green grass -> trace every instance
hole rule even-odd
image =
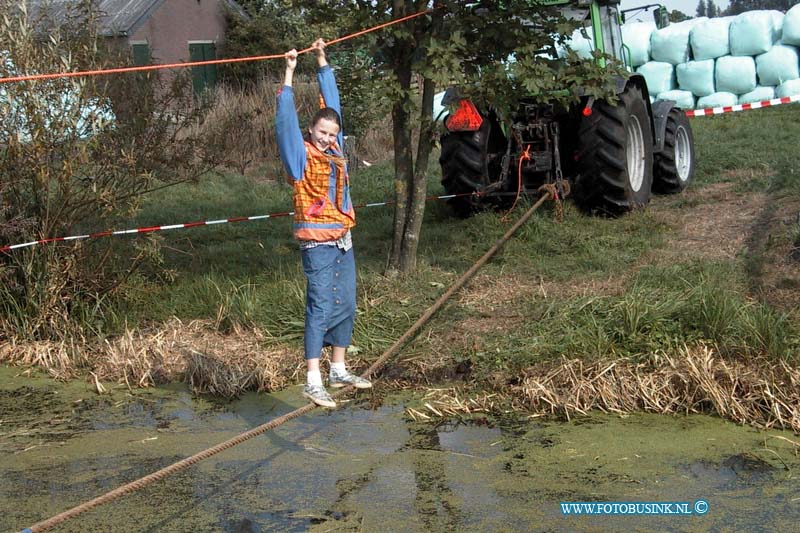
[[[475,349],[452,348],[453,361],[469,360],[486,371],[517,371],[535,362],[560,357],[639,356],[661,350],[674,350],[686,343],[702,341],[716,344],[726,354],[767,353],[775,357],[788,357],[799,350],[797,317],[792,318],[750,298],[747,259],[715,264],[690,259],[668,266],[645,266],[634,273],[630,267],[658,253],[675,230],[647,209],[616,219],[587,217],[566,202],[564,223],[554,222],[550,206],[542,209],[483,270],[485,274],[566,284],[625,276],[621,294],[572,297],[552,292],[548,298],[515,298],[513,311],[521,325],[486,334]],[[163,321],[172,316],[210,319],[223,331],[237,326],[262,328],[272,339],[299,344],[303,340],[304,280],[289,217],[172,231],[157,235],[163,242],[164,266],[171,276],[140,274],[116,306],[115,323],[140,324]],[[510,227],[498,213],[483,213],[465,220],[453,217],[443,202],[429,202],[419,249],[419,271],[410,277],[390,278],[383,276],[390,247],[393,208],[376,207],[359,210],[355,236],[360,303],[353,342],[371,359],[394,341],[443,291]],[[800,129],[800,105],[691,120],[696,140],[698,169],[695,187],[734,180],[739,191],[764,191],[777,197],[800,197],[793,158]],[[173,187],[150,197],[134,220],[124,221],[125,228],[290,211],[292,191],[288,185],[226,173],[206,176],[199,184]],[[383,164],[355,172],[351,178],[355,204],[391,199],[393,187],[391,166]],[[436,317],[431,332],[442,333],[468,318],[493,319],[453,303]],[[436,341],[423,335],[407,352],[424,355]],[[436,161],[431,164],[429,195],[442,193]],[[683,202],[677,196],[672,209],[696,207],[703,199]],[[515,215],[524,212],[524,200]]]
[[[797,137],[800,118],[800,105],[784,105],[778,107],[690,119],[695,139],[698,168],[696,181],[699,185],[725,181],[740,181],[740,190],[765,190],[800,195],[800,175],[797,168]],[[743,175],[752,170],[755,178],[742,180],[731,175]]]
[[[784,314],[745,297],[742,275],[734,265],[696,262],[682,265],[644,268],[631,282],[624,294],[617,296],[587,296],[571,299],[535,300],[521,304],[519,314],[527,319],[518,326],[482,339],[488,348],[466,357],[485,372],[503,368],[513,375],[536,362],[564,357],[582,357],[588,359],[614,357],[642,358],[652,353],[676,351],[686,344],[701,342],[716,346],[723,355],[752,355],[767,354],[777,358],[792,359],[800,348],[800,328]]]

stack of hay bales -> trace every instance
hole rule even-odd
[[[800,94],[800,69],[798,63],[798,47],[800,43],[800,5],[796,5],[786,13],[769,10],[749,11],[736,16],[709,19],[704,17],[692,19],[658,30],[652,23],[633,22],[623,25],[623,39],[630,51],[631,66],[645,77],[651,98],[675,100],[679,107],[686,109],[726,106]]]

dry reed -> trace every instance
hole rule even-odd
[[[270,391],[282,388],[297,376],[297,370],[302,364],[300,353],[281,345],[262,347],[264,337],[257,331],[244,331],[236,330],[229,334],[218,333],[209,321],[194,321],[187,323],[174,319],[159,328],[150,330],[127,330],[119,337],[98,342],[78,341],[19,343],[12,341],[0,344],[0,361],[22,366],[45,368],[55,378],[66,379],[86,374],[101,392],[100,380],[113,381],[126,384],[129,388],[149,387],[157,384],[187,380],[197,392],[233,397],[249,390]]]
[[[223,165],[234,169],[243,174],[249,169],[264,163],[275,168],[274,174],[266,177],[282,181],[283,175],[278,164],[279,156],[275,135],[276,95],[280,87],[279,83],[264,78],[252,87],[241,89],[221,85],[215,90],[213,102],[201,123],[197,124],[191,134],[200,134],[209,139],[210,145],[221,154]],[[359,138],[348,141],[346,145],[351,158],[351,172],[360,167],[365,163],[369,164],[390,159],[393,152],[393,136],[390,114],[383,114]],[[301,127],[305,127],[320,104],[317,81],[300,80],[292,84]],[[345,127],[347,126],[347,110],[344,109]],[[259,172],[265,171],[262,167]]]
[[[776,427],[800,432],[800,369],[791,367],[785,362],[753,358],[731,361],[721,358],[707,345],[691,348],[686,347],[676,356],[659,355],[638,363],[623,359],[611,362],[585,363],[579,360],[562,360],[558,365],[543,365],[529,369],[520,385],[513,391],[524,407],[538,413],[557,414],[568,417],[573,413],[585,413],[592,409],[617,413],[628,413],[638,411],[662,413],[711,413],[737,422],[763,428]]]
[[[250,166],[265,162],[274,163],[280,161],[275,136],[276,94],[280,88],[279,83],[263,79],[249,89],[236,89],[221,85],[215,90],[213,104],[203,118],[202,123],[196,125],[194,133],[202,134],[210,140],[210,144],[222,155],[224,165],[235,169],[243,174]],[[301,125],[310,119],[319,102],[317,82],[299,81],[294,84],[295,100]],[[271,178],[282,179],[282,174],[278,173]]]
[[[525,372],[520,383],[497,394],[485,394],[472,399],[459,397],[458,389],[431,389],[423,404],[425,409],[408,409],[407,413],[415,419],[427,419],[433,416],[459,415],[510,408],[528,412],[533,416],[554,416],[568,419],[576,414],[586,415],[591,409],[614,413],[652,412],[664,414],[685,413],[709,413],[740,423],[766,429],[772,428],[789,429],[800,434],[800,369],[792,367],[784,361],[768,361],[762,358],[752,358],[733,361],[722,359],[708,345],[690,348],[686,347],[676,356],[659,355],[642,362],[634,362],[627,359],[587,363],[578,359],[564,359],[555,363],[545,363],[532,367]]]
[[[216,395],[228,398],[236,397],[246,390],[273,391],[282,389],[297,376],[299,367],[295,358],[285,356],[287,351],[280,349],[263,350],[251,342],[242,341],[238,349],[231,351],[228,345],[222,354],[208,347],[202,352],[192,348],[187,348],[188,362],[187,379],[196,392]]]
[[[440,417],[449,416],[472,415],[478,413],[491,413],[496,412],[506,403],[503,395],[496,393],[486,393],[472,398],[460,397],[458,388],[433,388],[428,390],[423,399],[424,411],[408,407],[405,412],[416,421],[422,421],[431,419],[433,415]]]
[[[14,338],[7,342],[0,343],[0,360],[20,366],[44,368],[54,379],[69,379],[75,376],[75,367],[80,366],[85,358],[84,347],[82,342],[70,339],[58,341],[42,341],[18,343]]]

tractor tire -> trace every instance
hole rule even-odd
[[[480,187],[488,183],[487,149],[489,130],[489,121],[485,121],[477,131],[469,132],[454,132],[446,134],[441,138],[441,153],[439,161],[442,169],[442,183],[447,195],[453,194],[466,195],[450,199],[448,203],[459,217],[466,217],[478,211],[483,207],[477,198],[466,194],[474,192]]]
[[[587,211],[611,215],[618,215],[645,205],[650,201],[653,176],[653,141],[650,117],[641,92],[630,85],[619,97],[619,102],[614,106],[604,101],[597,101],[594,105],[590,116],[582,116],[578,133],[578,150],[577,154],[578,174],[575,185],[574,198],[579,207]]]
[[[674,194],[683,191],[692,180],[695,169],[695,156],[693,135],[688,118],[684,112],[676,107],[668,112],[664,140],[664,149],[655,155],[653,191],[662,194]]]

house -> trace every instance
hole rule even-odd
[[[97,4],[101,17],[101,34],[116,40],[131,50],[134,64],[140,65],[212,60],[217,58],[217,54],[224,42],[226,29],[225,16],[226,10],[247,18],[243,9],[234,0],[98,0]],[[215,85],[217,77],[216,65],[193,67],[193,89],[198,93]],[[33,0],[28,3],[34,9],[47,9],[57,20],[59,13],[64,14],[75,0]]]

